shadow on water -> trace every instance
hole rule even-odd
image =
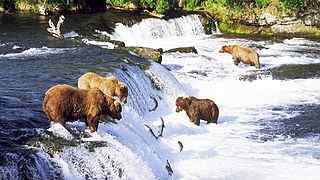
[[[292,64],[288,65],[282,65],[282,66],[271,69],[273,79],[281,80],[290,79],[301,79],[316,78],[320,78],[320,64],[303,64],[305,65],[297,64]]]
[[[255,123],[262,127],[258,131],[253,133],[249,138],[252,138],[263,142],[265,141],[280,140],[288,138],[305,138],[312,137],[320,135],[320,123],[319,119],[320,105],[314,104],[308,105],[301,105],[286,107],[281,107],[273,108],[272,111],[276,114],[280,114],[284,112],[290,114],[297,114],[292,117],[275,119],[269,120],[271,119],[262,119]]]
[[[246,81],[252,81],[261,79],[270,78],[269,77],[275,80],[284,80],[299,79],[320,78],[320,64],[316,63],[318,64],[289,64],[281,65],[281,66],[270,69],[256,70],[249,71],[244,74],[239,75],[239,80]]]

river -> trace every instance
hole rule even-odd
[[[317,180],[320,173],[320,110],[320,41],[299,38],[281,39],[242,38],[229,36],[216,32],[206,35],[197,14],[169,20],[149,19],[138,20],[134,25],[113,23],[112,30],[95,22],[105,21],[108,16],[96,15],[67,16],[64,28],[66,38],[62,40],[53,39],[46,31],[47,18],[24,14],[11,16],[1,15],[0,32],[0,179],[152,179],[193,179],[197,180],[214,179],[246,179]],[[123,119],[116,124],[110,123],[100,123],[97,137],[85,138],[74,145],[66,144],[58,148],[59,152],[51,154],[38,138],[50,136],[58,145],[69,140],[59,139],[48,132],[48,127],[54,134],[64,137],[71,135],[58,126],[50,124],[41,109],[41,105],[44,93],[50,86],[60,83],[65,83],[76,86],[78,78],[89,70],[104,75],[113,74],[129,87],[128,103],[123,106]],[[215,101],[220,110],[218,124],[207,124],[202,121],[199,127],[191,123],[184,112],[175,113],[175,98],[190,95],[202,98],[209,98]],[[138,57],[124,50],[109,49],[104,43],[92,38],[92,34],[102,34],[124,42],[128,46],[138,46],[167,49],[194,46],[199,53],[164,53],[162,57],[162,65]],[[259,54],[262,67],[261,72],[244,65],[235,66],[230,55],[218,53],[224,44],[241,44],[255,48]],[[145,125],[149,125],[157,134],[161,127],[161,116],[165,124],[163,136],[156,140]],[[84,130],[84,122],[67,123],[68,128],[78,133]],[[166,168],[168,161],[174,174],[169,176]],[[160,103],[156,111],[149,112],[155,105],[154,98]],[[178,141],[182,142],[184,149],[180,152]],[[102,143],[92,145],[92,141]],[[29,142],[35,138],[36,143]]]

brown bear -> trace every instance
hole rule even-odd
[[[80,119],[85,119],[86,126],[89,127],[90,131],[93,132],[97,131],[99,119],[107,115],[115,119],[119,120],[122,118],[121,114],[122,108],[120,103],[116,101],[111,97],[105,95],[98,89],[81,90],[65,84],[61,85],[56,85],[50,88],[45,94],[42,106],[43,110],[47,116],[50,121],[64,125],[66,121],[74,121]]]
[[[255,50],[251,48],[247,47],[242,47],[238,45],[225,45],[218,51],[221,53],[228,53],[232,55],[233,59],[235,65],[237,65],[241,62],[249,65],[254,66],[258,69],[260,69],[260,65],[259,56]]]
[[[176,112],[181,112],[179,111],[185,110],[191,122],[195,123],[196,125],[200,125],[200,119],[205,120],[209,123],[217,123],[218,118],[219,114],[219,110],[215,102],[209,99],[199,99],[192,96],[188,96],[190,97],[178,97],[176,100]]]
[[[113,76],[106,78],[92,72],[88,72],[80,77],[78,80],[78,88],[81,89],[86,89],[97,88],[101,90],[105,95],[114,96],[118,97],[120,101],[126,103],[128,94],[128,89],[126,85],[122,82],[117,79]]]

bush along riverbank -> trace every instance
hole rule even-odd
[[[29,11],[44,15],[48,15],[60,13],[89,13],[104,12],[108,9],[118,9],[144,12],[154,17],[163,18],[174,17],[191,13],[199,13],[207,19],[204,25],[207,29],[211,29],[212,24],[209,19],[216,19],[219,23],[219,29],[224,33],[243,35],[273,36],[278,35],[290,36],[291,35],[296,36],[320,38],[320,0],[97,0],[93,1],[87,0],[5,0],[0,2],[0,11],[10,12],[19,11]]]

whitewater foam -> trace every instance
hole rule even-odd
[[[73,50],[75,48],[53,48],[43,47],[41,48],[31,48],[23,51],[19,53],[1,54],[0,53],[0,58],[22,58],[32,56],[42,56],[52,54],[57,54],[62,53],[69,50]]]

